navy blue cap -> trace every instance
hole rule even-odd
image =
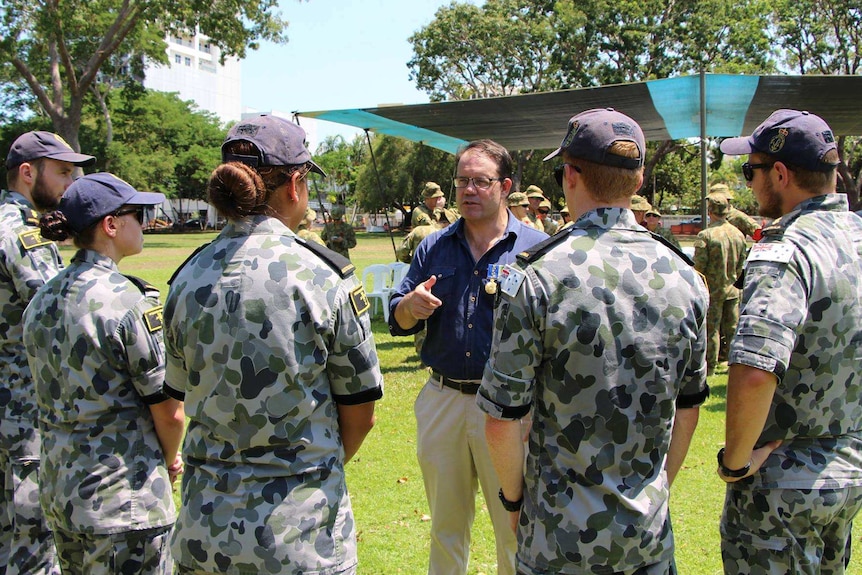
[[[751,136],[724,139],[720,144],[721,152],[730,155],[740,155],[754,153],[769,154],[784,163],[811,171],[831,171],[838,163],[824,163],[822,159],[826,153],[837,148],[832,130],[822,118],[809,112],[789,109],[779,109],[771,114],[767,119],[756,128]]]
[[[93,164],[97,158],[93,156],[76,153],[63,138],[57,134],[45,131],[31,131],[20,136],[13,142],[6,159],[6,167],[11,168],[36,159],[47,158],[71,163],[77,166],[88,166]]]
[[[125,205],[157,205],[165,201],[165,197],[162,193],[140,192],[123,180],[107,172],[101,172],[83,176],[72,183],[62,196],[58,210],[64,214],[69,225],[75,232],[80,232],[102,218],[115,212]]]
[[[571,118],[568,124],[568,130],[559,148],[545,157],[543,161],[547,161],[565,152],[573,158],[578,158],[604,165],[632,169],[643,167],[645,158],[645,138],[639,125],[631,118],[611,108],[604,108],[585,111]],[[618,141],[628,141],[636,144],[639,152],[639,158],[630,158],[610,153],[606,150]]]
[[[298,125],[283,118],[270,115],[261,115],[240,121],[230,129],[222,145],[222,162],[238,161],[254,168],[269,166],[290,166],[310,163],[314,172],[326,177],[325,172],[314,162],[305,144],[305,131]],[[227,144],[236,141],[247,141],[254,145],[259,153],[255,155],[238,155],[227,152]]]

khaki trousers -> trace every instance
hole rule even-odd
[[[515,575],[516,536],[509,526],[509,513],[504,510],[498,498],[499,482],[491,461],[484,433],[485,415],[476,405],[476,396],[445,387],[438,380],[431,378],[418,395],[414,408],[417,424],[417,455],[422,473],[431,516],[431,533],[429,575],[465,575],[468,565],[472,523],[474,519],[477,487],[481,487],[495,532],[498,575]]]

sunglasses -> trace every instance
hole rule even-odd
[[[144,219],[144,212],[145,208],[142,206],[137,206],[118,210],[112,214],[115,217],[120,217],[126,215],[135,214],[137,220],[139,224],[143,225]]]
[[[771,169],[775,163],[758,163],[752,164],[747,162],[742,164],[742,172],[743,176],[747,182],[751,182],[754,177],[754,170],[759,169]]]
[[[565,165],[570,165],[576,172],[581,173],[581,169],[579,167],[572,164],[566,164],[564,163],[554,168],[553,173],[558,186],[562,188],[562,184]]]

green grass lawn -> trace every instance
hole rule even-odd
[[[419,468],[415,456],[415,422],[412,409],[413,402],[427,376],[415,355],[412,338],[392,338],[379,314],[373,323],[379,359],[385,382],[384,398],[376,405],[377,423],[357,456],[348,466],[348,481],[357,523],[361,575],[418,574],[426,572],[430,521]],[[718,526],[725,485],[716,475],[715,453],[723,443],[726,375],[710,377],[711,397],[701,409],[700,421],[687,460],[672,490],[671,511],[677,546],[676,558],[679,572],[686,575],[709,575],[721,573]],[[176,267],[198,246],[214,237],[214,233],[175,235],[146,235],[144,253],[122,260],[120,267],[124,272],[142,277],[160,288],[164,298],[168,279]],[[477,501],[469,574],[496,574],[493,537],[487,511],[480,495]],[[394,261],[392,245],[387,235],[358,233],[358,247],[351,251],[352,260],[360,270],[370,264]],[[847,573],[862,573],[858,529],[853,540],[858,551]],[[65,246],[61,251],[68,263],[73,249]]]

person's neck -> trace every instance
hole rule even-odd
[[[505,232],[508,222],[508,210],[500,212],[496,218],[485,220],[464,220],[464,232],[473,257],[477,261],[492,247],[501,239]]]
[[[621,208],[630,209],[630,198],[623,198],[613,202],[601,202],[596,200],[592,194],[585,191],[581,193],[576,192],[572,202],[567,202],[572,220],[575,221],[588,212],[601,208]],[[644,227],[647,226],[640,224]]]

